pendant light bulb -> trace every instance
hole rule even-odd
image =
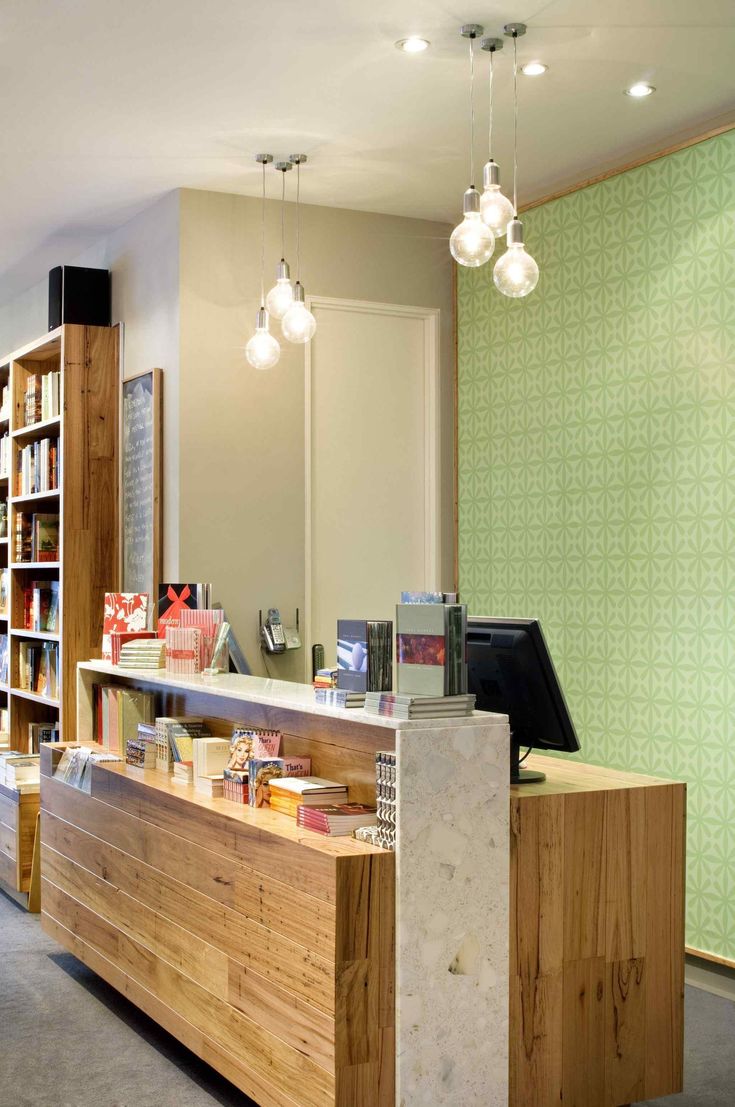
[[[256,331],[247,344],[245,352],[248,362],[255,368],[261,370],[270,369],[276,365],[280,356],[280,346],[276,338],[270,334],[268,314],[265,308],[260,308],[257,315]]]
[[[514,217],[507,226],[507,248],[495,264],[493,276],[494,284],[503,295],[512,298],[523,298],[535,290],[539,277],[539,268],[532,256],[526,252],[523,240],[523,225],[518,219]]]
[[[297,281],[294,289],[293,302],[283,317],[281,324],[283,335],[290,342],[296,344],[305,344],[312,338],[316,330],[316,320],[314,316],[305,305],[304,292],[303,286]]]
[[[499,177],[499,165],[491,158],[483,167],[483,180],[484,188],[480,202],[480,207],[482,220],[493,232],[495,236],[500,237],[505,235],[508,225],[513,218],[515,213],[512,202],[501,192]]]
[[[456,226],[450,237],[450,251],[455,260],[463,266],[474,268],[485,264],[493,254],[495,243],[493,232],[482,219],[480,212],[480,195],[474,187],[470,187],[465,193],[463,207],[464,217],[461,223]]]
[[[288,263],[282,258],[278,266],[276,283],[269,291],[266,298],[266,307],[271,318],[281,320],[293,302],[293,287],[290,279]]]

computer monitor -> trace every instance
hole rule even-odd
[[[546,779],[543,773],[521,769],[520,749],[529,748],[575,752],[581,747],[538,620],[482,617],[469,617],[467,638],[468,691],[475,694],[477,709],[509,715],[511,738],[511,783],[529,783]]]

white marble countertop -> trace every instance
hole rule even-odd
[[[507,715],[476,711],[471,716],[451,718],[446,717],[408,720],[398,719],[371,714],[359,708],[346,709],[326,706],[316,702],[313,685],[235,674],[219,674],[215,676],[170,674],[163,669],[158,670],[122,668],[100,660],[79,663],[78,668],[83,671],[138,680],[163,687],[204,692],[215,697],[240,700],[280,708],[378,726],[393,730],[411,730],[464,727],[487,723],[489,727],[508,723]]]

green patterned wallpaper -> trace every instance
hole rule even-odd
[[[471,613],[541,617],[582,742],[585,761],[686,780],[689,786],[687,944],[735,959],[735,130],[532,210],[525,218],[526,243],[541,267],[538,289],[525,301],[506,300],[492,286],[491,267],[459,271],[459,580]]]

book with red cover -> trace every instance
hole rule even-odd
[[[337,804],[312,806],[299,805],[297,815],[297,822],[300,827],[327,835],[350,835],[357,827],[375,825],[377,821],[377,812],[375,807],[356,803]]]
[[[181,615],[184,610],[194,610],[208,607],[211,585],[199,583],[162,583],[159,587],[157,609],[157,628],[158,637],[165,639],[167,626],[181,626]]]
[[[104,660],[111,660],[111,635],[112,631],[136,632],[145,631],[147,627],[149,598],[147,593],[105,593],[103,624],[102,655]]]

